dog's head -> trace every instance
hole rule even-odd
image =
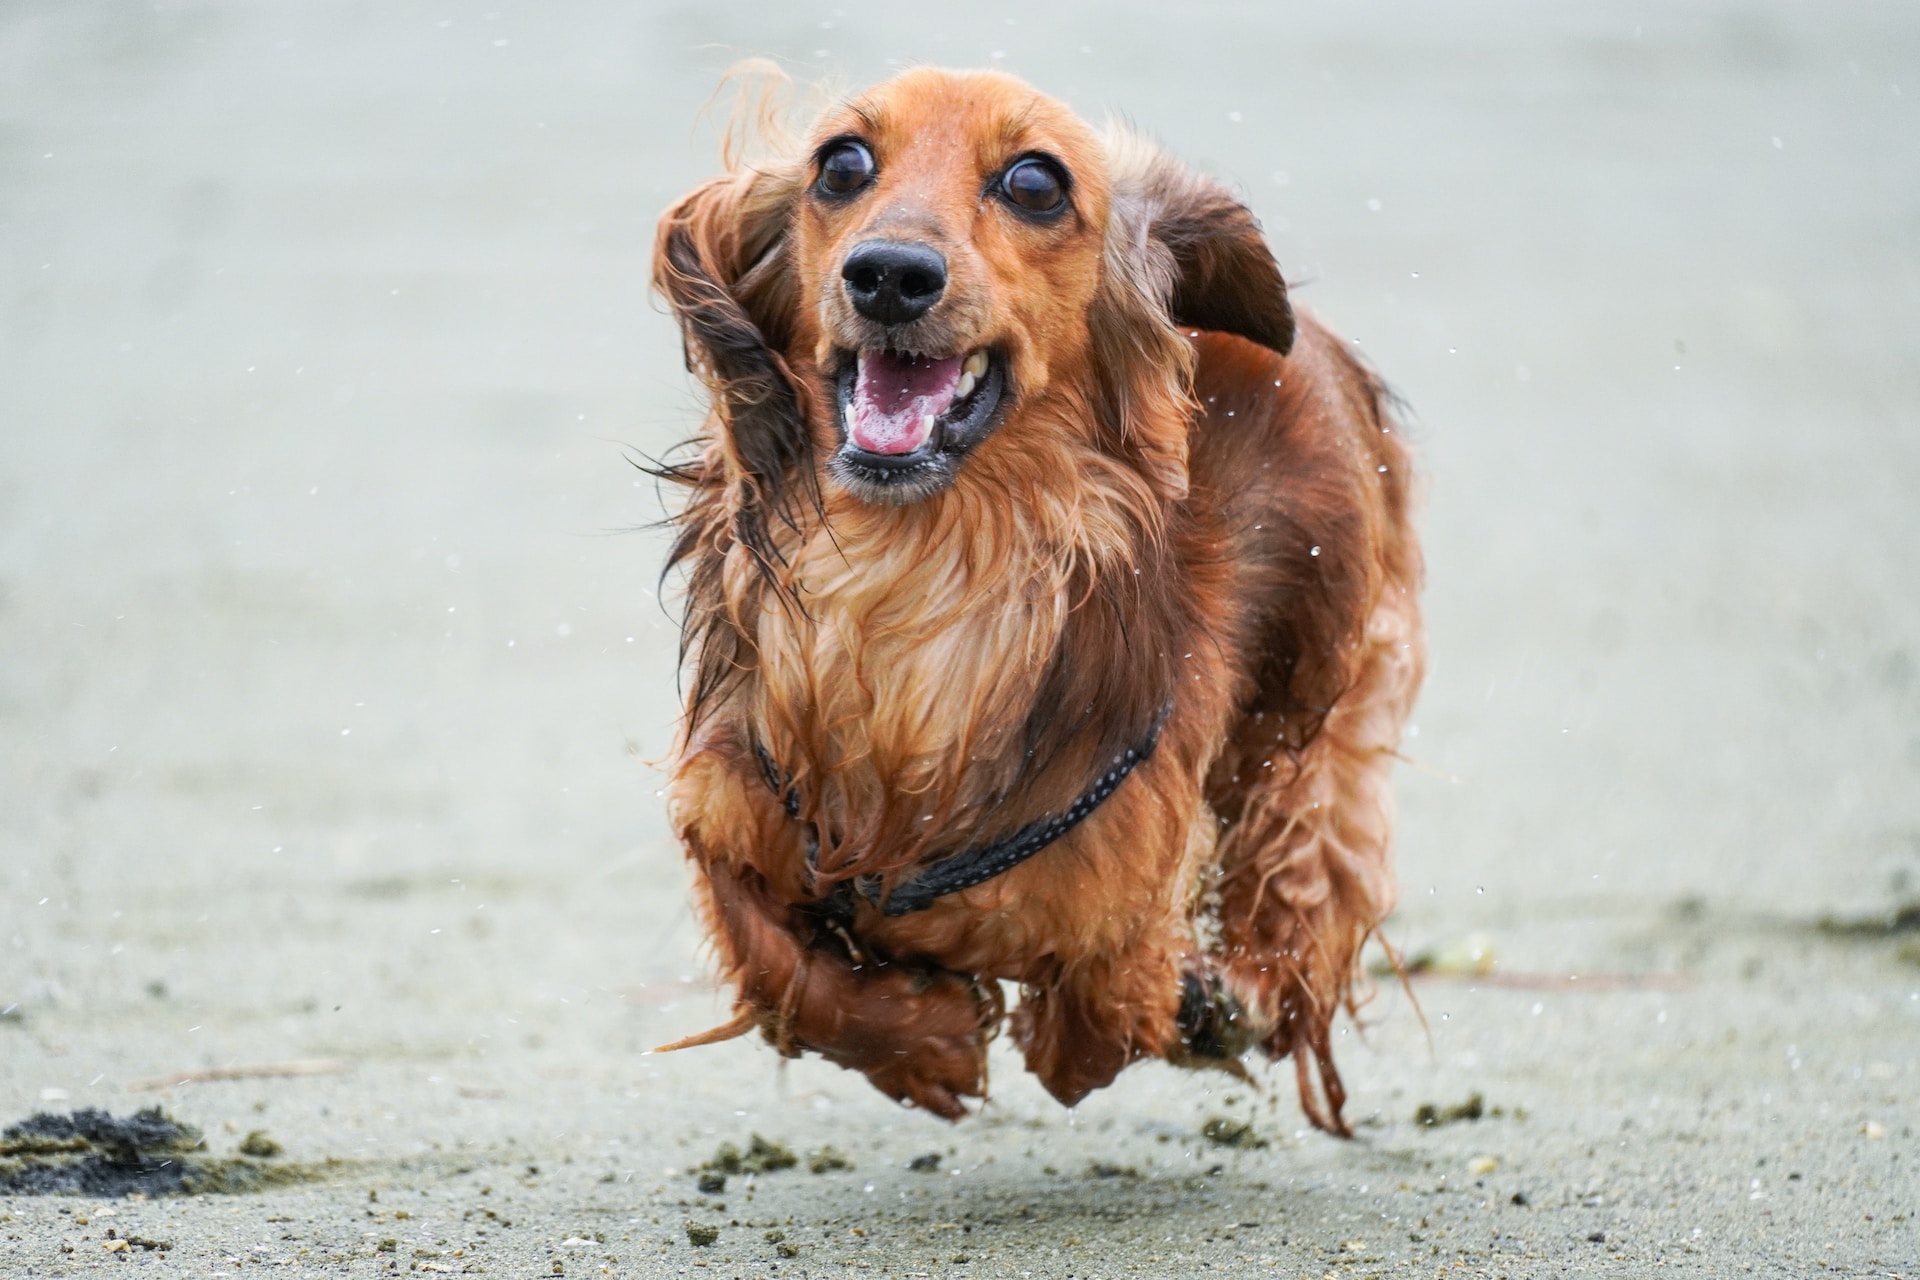
[[[1069,432],[1137,463],[1161,493],[1183,494],[1192,353],[1181,326],[1229,331],[1286,353],[1294,327],[1283,280],[1251,214],[1237,199],[1125,130],[1098,135],[1063,105],[1002,74],[911,70],[826,113],[791,163],[732,174],[696,190],[663,220],[656,279],[681,316],[693,355],[709,370],[735,438],[731,452],[745,467],[794,465],[817,446],[829,452],[828,474],[857,498],[882,504],[920,501],[955,483],[967,461],[993,436],[1017,452],[1022,432]],[[779,430],[783,412],[792,443],[738,439],[744,416],[751,430]],[[762,360],[749,351],[756,335],[767,349]]]

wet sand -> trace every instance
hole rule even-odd
[[[248,1194],[141,1201],[0,1195],[0,1273],[482,1270],[491,1275],[1225,1275],[1908,1274],[1920,1271],[1920,928],[1920,705],[1920,148],[1920,22],[1909,5],[1709,5],[921,8],[741,5],[124,4],[21,0],[0,10],[0,1124],[43,1109],[166,1107],[224,1159],[262,1128],[315,1180]],[[676,708],[672,620],[657,598],[660,499],[628,459],[668,447],[698,422],[671,325],[644,291],[654,217],[715,162],[713,132],[695,122],[726,65],[753,53],[860,84],[907,60],[1008,67],[1095,115],[1119,109],[1249,195],[1303,303],[1361,342],[1411,406],[1424,470],[1434,668],[1401,774],[1403,902],[1389,936],[1452,971],[1381,989],[1340,1045],[1357,1140],[1305,1133],[1284,1065],[1259,1088],[1143,1065],[1069,1115],[997,1051],[992,1105],[958,1128],[894,1108],[852,1076],[745,1041],[659,1058],[646,1048],[719,1021],[657,793]],[[832,1144],[854,1168],[741,1175],[702,1195],[694,1167],[757,1132],[806,1154]],[[1209,1120],[1251,1122],[1254,1146],[1210,1141]],[[1481,1119],[1416,1123],[1479,1093]],[[233,1066],[302,1073],[203,1078]]]

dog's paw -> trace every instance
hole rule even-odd
[[[1180,1039],[1180,1057],[1218,1063],[1236,1060],[1259,1040],[1260,1034],[1244,1003],[1237,997],[1220,975],[1209,971],[1183,974],[1181,997],[1176,1023]]]
[[[985,1097],[987,1082],[986,1049],[1003,1016],[997,990],[954,972],[897,965],[852,967],[835,957],[815,956],[806,976],[804,989],[784,1028],[797,1044],[817,1051],[834,1063],[860,1071],[883,1093],[953,1121],[966,1115],[964,1099]]]

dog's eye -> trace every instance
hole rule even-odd
[[[1016,207],[1029,213],[1048,214],[1056,212],[1064,205],[1066,197],[1065,183],[1059,171],[1049,162],[1036,158],[1026,158],[1012,165],[1002,177],[1001,186],[1006,199]]]
[[[847,195],[859,190],[871,180],[875,166],[871,152],[861,143],[849,139],[829,144],[820,157],[818,185],[823,192],[833,195]]]

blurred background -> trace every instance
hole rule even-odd
[[[1432,1045],[1403,993],[1382,991],[1371,1049],[1350,1048],[1356,1111],[1404,1127],[1416,1098],[1482,1088],[1533,1101],[1543,1178],[1591,1182],[1577,1153],[1686,1079],[1787,1112],[1763,1147],[1792,1135],[1847,1179],[1853,1143],[1911,1122],[1919,1031],[1920,781],[1920,21],[1907,3],[1148,5],[882,5],[0,1],[0,1121],[46,1105],[133,1105],[127,1086],[220,1064],[322,1060],[341,1070],[300,1085],[204,1086],[173,1104],[208,1119],[270,1097],[311,1151],[372,1157],[442,1144],[703,1142],[730,1110],[830,1126],[908,1124],[856,1081],[744,1042],[662,1061],[639,1051],[717,1018],[657,790],[677,711],[672,602],[658,598],[661,498],[630,462],[688,436],[700,418],[672,325],[645,286],[654,218],[718,162],[711,98],[727,66],[766,54],[800,80],[860,86],[914,61],[1012,70],[1094,118],[1117,110],[1246,195],[1303,303],[1358,341],[1406,401],[1422,458],[1433,668],[1400,777],[1403,906],[1388,935],[1441,970],[1419,990]],[[1200,1080],[1151,1067],[1083,1110],[1123,1121],[1199,1105]],[[1013,1110],[1059,1124],[1007,1057],[996,1082]],[[1577,973],[1613,975],[1616,995],[1568,993]],[[1282,1071],[1273,1124],[1298,1126]],[[1459,982],[1493,969],[1526,990]]]

